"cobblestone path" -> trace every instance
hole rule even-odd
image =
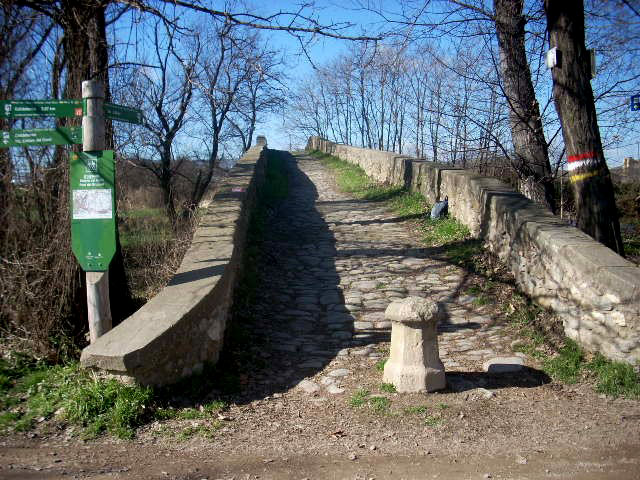
[[[341,394],[344,390],[343,383],[351,372],[350,364],[368,358],[373,364],[380,357],[390,338],[390,323],[384,320],[384,311],[391,301],[411,295],[432,298],[444,303],[446,318],[439,326],[440,355],[447,371],[480,372],[484,363],[498,356],[510,355],[512,364],[523,363],[524,355],[511,353],[509,336],[499,333],[501,329],[474,297],[464,293],[467,275],[463,269],[437,258],[436,249],[422,247],[407,223],[386,209],[382,203],[358,200],[338,191],[331,172],[315,159],[302,155],[288,155],[289,195],[272,219],[266,233],[260,292],[253,308],[255,315],[266,320],[263,327],[266,343],[272,348],[261,351],[261,355],[269,360],[270,368],[260,371],[256,380],[259,385],[274,385],[274,381],[286,389],[300,382],[299,387],[308,393]],[[453,376],[449,378],[452,389],[463,389],[483,386],[481,382],[472,386],[467,380]]]

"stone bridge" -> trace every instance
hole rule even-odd
[[[261,353],[273,366],[252,380],[257,384],[297,385],[308,392],[324,389],[329,393],[340,394],[344,375],[349,375],[346,358],[375,360],[381,354],[375,345],[388,340],[390,328],[384,317],[384,309],[394,299],[412,295],[437,299],[447,312],[439,328],[442,359],[448,372],[477,371],[496,357],[512,355],[514,363],[526,364],[526,355],[514,356],[509,332],[492,311],[477,303],[466,287],[470,273],[444,259],[436,249],[425,248],[415,237],[406,221],[385,209],[384,205],[357,200],[335,190],[331,174],[310,156],[267,150],[265,142],[246,153],[206,207],[188,252],[170,284],[145,306],[83,351],[81,363],[128,381],[157,385],[172,383],[202,369],[205,362],[216,362],[220,355],[234,290],[242,270],[248,220],[265,180],[265,164],[276,155],[283,159],[291,188],[287,198],[269,220],[258,272],[261,280],[251,314],[270,349]],[[497,180],[392,153],[339,145],[313,136],[307,149],[330,153],[362,167],[374,180],[403,186],[422,193],[430,203],[448,196],[450,213],[460,221],[511,269],[520,289],[542,305],[555,311],[563,321],[565,333],[588,349],[602,352],[607,357],[635,364],[640,363],[640,269],[576,229],[570,227]],[[305,379],[329,365],[333,369],[315,381]]]

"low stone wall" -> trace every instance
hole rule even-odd
[[[212,201],[206,205],[190,247],[174,277],[164,289],[134,314],[82,351],[81,360],[83,366],[104,371],[125,381],[132,381],[145,385],[160,385],[173,383],[202,369],[204,362],[217,362],[222,347],[226,323],[235,285],[243,256],[243,250],[250,213],[256,197],[256,191],[264,180],[266,146],[260,145],[249,150],[217,189]]]
[[[336,144],[317,137],[311,137],[306,148],[332,154],[362,167],[366,173],[377,180],[398,185],[407,185],[411,190],[420,191],[431,203],[448,196],[450,214],[469,227],[473,235],[485,240],[490,250],[509,266],[520,289],[541,305],[551,309],[562,319],[565,333],[588,350],[600,352],[609,358],[636,365],[640,364],[640,268],[615,253],[576,228],[567,225],[548,211],[532,202],[497,179],[483,177],[471,172],[409,158],[390,152],[383,152]]]

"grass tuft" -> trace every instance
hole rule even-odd
[[[380,389],[382,392],[391,393],[397,393],[397,391],[395,387],[392,383],[383,383],[380,385]]]
[[[640,379],[632,366],[624,363],[610,361],[600,354],[596,354],[592,361],[586,365],[587,369],[595,373],[596,377],[596,391],[613,397],[617,397],[621,396],[631,398],[640,398]]]
[[[367,403],[367,398],[371,393],[367,390],[363,389],[359,389],[350,397],[349,402],[350,406],[357,408],[363,407]]]

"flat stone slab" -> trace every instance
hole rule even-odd
[[[483,365],[483,370],[488,373],[508,373],[519,372],[525,368],[523,359],[518,356],[512,356],[510,357],[496,357],[486,361]]]
[[[299,382],[296,388],[301,390],[308,394],[312,394],[317,392],[320,390],[320,386],[318,385],[314,382],[307,379],[303,379],[300,383]]]
[[[350,370],[342,368],[340,369],[332,370],[328,375],[335,378],[336,377],[344,377],[350,374]]]

